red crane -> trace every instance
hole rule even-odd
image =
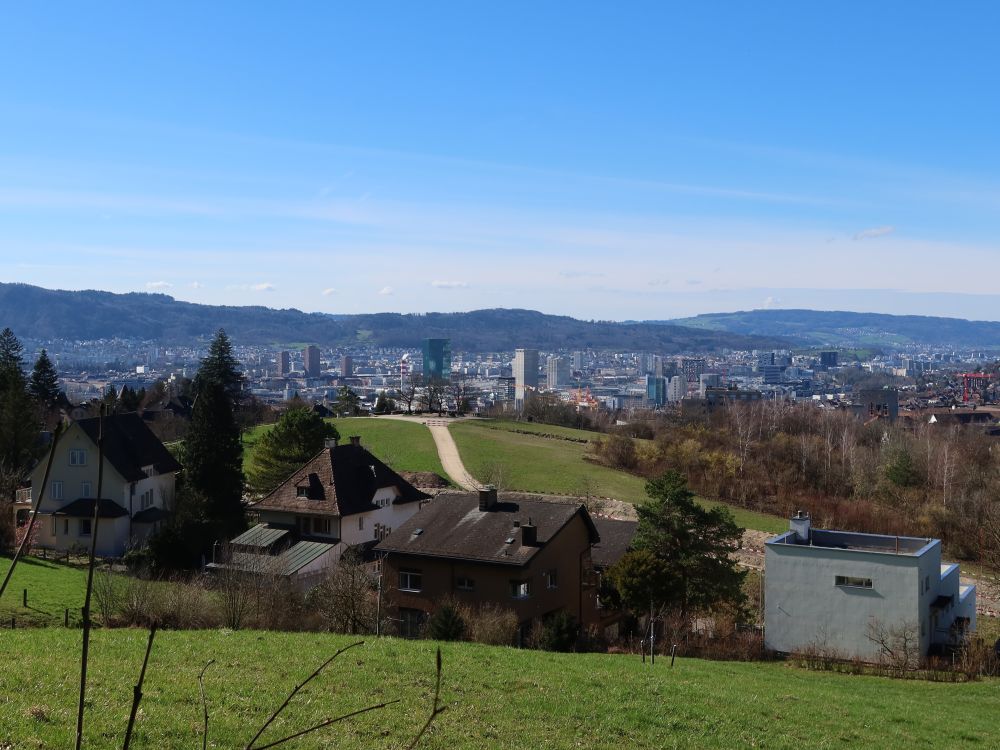
[[[984,390],[988,384],[987,381],[995,377],[994,373],[987,373],[978,372],[974,373],[964,373],[960,376],[963,378],[963,403],[969,403],[970,393],[979,390]]]

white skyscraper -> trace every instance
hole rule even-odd
[[[533,349],[516,349],[513,364],[513,372],[515,380],[515,408],[522,409],[527,393],[537,390],[539,370],[538,363],[538,351]]]
[[[548,390],[554,390],[568,382],[569,378],[569,372],[568,363],[563,358],[556,356],[549,356],[546,361],[546,385]]]
[[[671,378],[667,387],[667,402],[676,402],[681,400],[686,396],[687,390],[687,384],[686,379],[682,376],[675,376]]]

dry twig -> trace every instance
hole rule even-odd
[[[207,745],[209,718],[206,696],[205,695],[203,678],[206,671],[216,660],[213,659],[208,661],[200,673],[198,678],[203,709],[203,750],[207,750]]]
[[[139,705],[143,696],[142,689],[144,683],[145,675],[156,632],[156,627],[155,623],[151,626],[144,659],[137,684],[133,687],[133,701],[128,722],[126,733],[123,745],[123,750],[128,750]]]
[[[436,661],[436,684],[433,704],[431,713],[427,720],[414,740],[408,745],[407,750],[413,750],[424,735],[429,729],[436,717],[444,711],[447,707],[439,705],[442,667],[442,661],[440,647],[438,647]]]

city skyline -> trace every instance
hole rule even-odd
[[[793,307],[998,319],[994,277],[1000,271],[997,100],[986,95],[999,67],[989,39],[998,9],[978,2],[959,14],[900,4],[821,11],[788,4],[749,8],[632,7],[627,15],[599,6],[577,6],[571,20],[553,9],[390,8],[362,13],[316,5],[240,14],[236,5],[179,6],[163,13],[124,5],[103,14],[65,7],[56,20],[29,6],[11,9],[0,36],[5,98],[0,104],[1,279],[52,288],[163,292],[193,303],[281,306],[332,313],[453,311],[515,306],[588,319],[661,319],[741,309]]]

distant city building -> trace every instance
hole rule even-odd
[[[756,364],[758,368],[766,366],[771,366],[775,364],[775,353],[773,352],[757,352],[755,356]]]
[[[348,378],[353,376],[353,358],[349,355],[343,355],[341,359],[340,369],[342,378]]]
[[[721,376],[716,373],[702,373],[699,377],[699,394],[703,399],[708,388],[713,388],[721,386]]]
[[[568,363],[563,358],[556,356],[548,356],[546,363],[546,384],[548,390],[555,390],[559,387],[566,384],[569,379],[569,370]]]
[[[758,375],[762,376],[764,384],[777,384],[782,382],[784,367],[777,365],[764,365],[758,367]]]
[[[820,353],[820,367],[827,370],[838,366],[838,351],[824,351]]]
[[[575,351],[572,355],[572,369],[575,371],[583,371],[583,358],[584,356],[582,351]]]
[[[440,338],[429,338],[424,340],[423,347],[423,377],[425,382],[436,380],[449,380],[451,373],[451,358],[450,339]]]
[[[684,358],[681,366],[682,372],[687,382],[697,382],[699,377],[706,369],[707,364],[705,358]]]
[[[516,393],[516,383],[514,377],[501,376],[497,378],[496,397],[498,401],[507,401],[511,402],[515,401]]]
[[[667,385],[664,378],[653,375],[645,375],[646,393],[646,399],[650,406],[655,407],[663,406],[666,401],[667,391]]]
[[[522,408],[528,393],[532,391],[536,391],[538,387],[539,371],[538,363],[539,359],[538,351],[533,349],[516,349],[513,365],[513,373],[515,380],[515,400],[516,408]]]
[[[291,366],[290,353],[287,351],[280,351],[278,357],[278,376],[287,376],[291,371]]]
[[[653,374],[657,377],[664,377],[664,364],[663,357],[659,355],[655,355],[653,358]]]
[[[867,422],[879,419],[884,419],[892,423],[898,418],[898,391],[893,388],[884,388],[882,389],[867,389],[859,391],[853,399],[853,408],[855,415]]]
[[[667,391],[666,395],[667,401],[672,403],[681,401],[686,396],[687,390],[687,383],[685,378],[679,374],[671,377],[667,385]]]
[[[305,376],[311,378],[315,378],[319,377],[321,369],[320,356],[320,352],[319,348],[313,345],[309,345],[304,350],[303,355]]]
[[[752,403],[763,399],[763,394],[757,390],[740,390],[732,387],[728,388],[717,387],[719,388],[707,388],[703,396],[682,399],[682,413],[686,416],[709,415],[721,408],[731,404],[744,403]]]

